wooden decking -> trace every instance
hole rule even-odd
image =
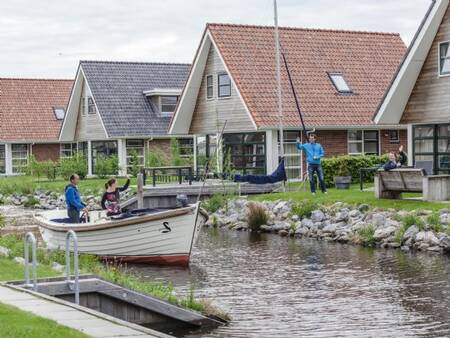
[[[107,315],[52,297],[21,289],[15,286],[10,285],[0,284],[0,302],[6,304],[14,306],[24,311],[30,312],[38,316],[52,320],[61,325],[72,328],[92,337],[149,337],[170,338],[171,336],[117,319]]]

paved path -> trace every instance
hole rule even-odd
[[[92,337],[140,337],[150,337],[169,338],[170,336],[136,325],[125,322],[89,309],[83,308],[74,304],[70,303],[44,295],[37,294],[33,292],[19,289],[10,286],[0,285],[0,302],[6,304],[14,306],[21,310],[30,312],[38,316],[52,320],[62,325],[75,329]]]

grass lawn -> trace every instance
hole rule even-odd
[[[70,338],[87,337],[85,334],[67,327],[62,326],[53,321],[46,319],[18,309],[12,306],[0,303],[0,336],[6,338],[17,338],[21,337],[34,338]]]
[[[0,258],[0,281],[23,280],[24,278],[24,266],[17,263],[12,260],[4,258]],[[54,271],[48,266],[40,264],[37,270],[38,278],[51,277],[61,275]],[[30,266],[30,278],[31,276],[31,263]]]
[[[9,195],[15,192],[19,192],[25,194],[32,194],[37,190],[50,191],[62,194],[66,185],[68,184],[68,181],[59,179],[52,181],[42,178],[38,181],[37,179],[30,176],[12,176],[8,177],[0,177],[0,194]],[[100,191],[103,191],[107,178],[103,179],[97,178],[83,179],[79,185],[79,189],[82,194],[96,194]],[[118,178],[119,185],[125,184],[126,179],[122,178]],[[136,179],[131,177],[131,186],[136,185]]]
[[[285,200],[300,201],[307,199],[313,199],[320,203],[327,205],[337,202],[343,202],[351,204],[367,204],[373,207],[385,208],[392,208],[400,210],[420,210],[424,209],[429,210],[439,210],[443,208],[450,208],[450,203],[430,202],[426,202],[419,200],[404,199],[400,200],[376,199],[373,191],[359,191],[359,185],[352,185],[351,190],[345,190],[329,189],[328,194],[323,194],[319,192],[313,197],[309,191],[309,185],[308,187],[308,191],[297,191],[299,187],[299,183],[291,183],[287,192],[283,193],[273,193],[252,197],[252,199],[260,201],[271,201],[281,199]],[[403,198],[417,197],[421,194],[404,194]]]

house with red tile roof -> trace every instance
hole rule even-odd
[[[61,151],[64,151],[64,145],[59,143],[59,133],[73,82],[72,80],[34,79],[0,78],[0,175],[4,174],[8,175],[22,173],[27,164],[29,155],[34,155],[37,160],[55,160],[59,159]]]
[[[279,142],[274,27],[225,24],[208,24],[201,39],[190,73],[169,128],[169,134],[195,134],[196,167],[201,166],[200,160],[212,155],[217,144],[218,136],[226,120],[223,148],[235,169],[242,172],[256,174],[271,173],[279,162]],[[398,34],[386,33],[294,28],[279,28],[281,49],[285,55],[307,127],[316,129],[319,141],[324,147],[327,156],[342,155],[381,154],[398,149],[400,143],[406,143],[407,129],[394,123],[380,127],[371,120],[406,51],[405,45]],[[295,146],[297,136],[305,137],[301,132],[301,123],[287,75],[286,68],[282,66],[282,97],[283,107],[284,145],[288,176],[294,178],[302,175],[302,161]]]

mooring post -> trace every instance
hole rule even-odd
[[[25,279],[25,287],[33,288],[34,291],[37,291],[37,261],[36,248],[36,239],[33,233],[29,232],[25,235],[24,244],[24,257]],[[33,284],[30,283],[29,266],[29,244],[30,240],[32,245],[32,266]]]
[[[78,306],[79,302],[79,279],[78,256],[78,242],[76,233],[72,229],[66,233],[66,249],[65,253],[66,259],[66,281],[70,289],[75,292],[75,302]],[[70,273],[71,269],[70,250],[70,241],[71,237],[73,241],[74,265],[74,281],[72,281]]]
[[[137,175],[137,199],[138,209],[142,209],[144,206],[144,184],[142,172]]]

